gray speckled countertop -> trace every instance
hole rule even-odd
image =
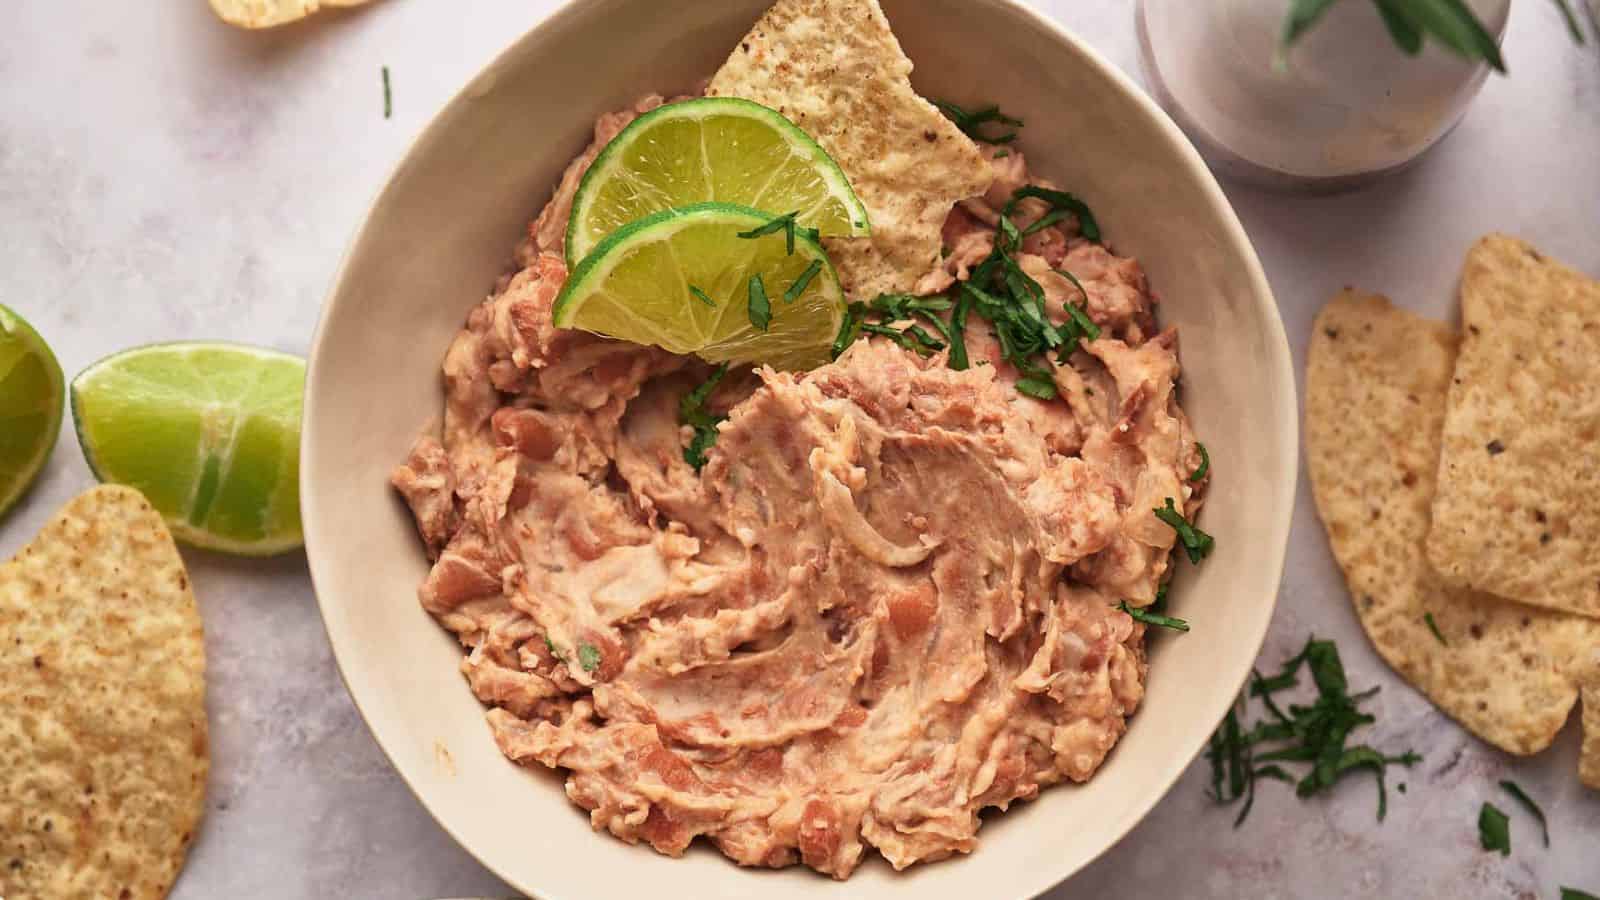
[[[216,23],[201,0],[12,0],[0,38],[0,299],[30,319],[55,347],[68,374],[127,345],[181,338],[241,339],[303,354],[336,263],[366,204],[417,130],[491,55],[556,7],[551,0],[394,0],[273,33],[243,34]],[[1600,892],[1600,796],[1576,784],[1577,722],[1542,757],[1516,761],[1469,737],[1389,673],[1358,630],[1303,483],[1278,613],[1263,660],[1270,667],[1313,633],[1338,639],[1355,686],[1382,684],[1374,742],[1415,747],[1426,755],[1380,827],[1368,778],[1304,803],[1279,785],[1266,785],[1250,820],[1238,831],[1203,798],[1204,764],[1196,764],[1139,829],[1051,898],[1554,897],[1562,884]],[[207,818],[174,897],[417,897],[512,894],[438,828],[384,761],[338,680],[301,555],[248,563],[185,550],[207,623],[214,763]],[[1447,317],[1462,256],[1472,239],[1493,228],[1521,234],[1582,269],[1600,271],[1600,55],[1569,46],[1552,3],[1518,0],[1506,44],[1513,77],[1492,79],[1456,134],[1415,169],[1361,192],[1330,198],[1288,197],[1228,189],[1267,267],[1298,360],[1318,304],[1346,282],[1389,293],[1404,306]],[[1515,853],[1507,859],[1477,849],[1477,807],[1512,773],[1551,814],[1554,846],[1540,848],[1525,817],[1514,820]],[[39,488],[0,528],[0,555],[18,549],[59,505],[91,482],[68,428]],[[1136,68],[1131,0],[1051,0],[1038,4],[1131,72]],[[395,117],[383,120],[379,71],[393,69]]]

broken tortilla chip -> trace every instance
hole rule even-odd
[[[706,94],[747,99],[775,109],[815,138],[838,163],[870,214],[871,238],[825,240],[846,294],[868,301],[879,294],[912,291],[921,277],[940,264],[942,225],[956,202],[985,193],[994,178],[988,162],[975,143],[910,86],[912,63],[899,45],[877,0],[780,0],[758,22],[711,81]]]
[[[1587,664],[1579,669],[1579,675],[1582,685],[1582,703],[1583,741],[1580,753],[1580,779],[1588,787],[1600,790],[1600,647],[1590,652]]]
[[[1600,618],[1600,554],[1594,551],[1594,536],[1600,532],[1600,465],[1594,451],[1600,443],[1600,283],[1549,259],[1529,244],[1500,234],[1481,239],[1468,254],[1460,288],[1464,335],[1447,406],[1439,479],[1427,549],[1430,562],[1448,582],[1526,603]]]
[[[1455,367],[1458,339],[1449,328],[1396,309],[1385,298],[1346,291],[1330,302],[1317,318],[1308,359],[1306,437],[1314,498],[1364,629],[1384,660],[1440,708],[1479,737],[1511,753],[1528,754],[1547,748],[1568,718],[1579,692],[1573,666],[1585,648],[1600,646],[1600,622],[1508,602],[1486,594],[1447,586],[1428,566],[1423,550],[1433,501],[1447,390]]]
[[[248,29],[268,28],[286,24],[305,18],[323,8],[351,7],[363,5],[371,0],[210,0],[211,7],[218,17],[229,24]]]
[[[165,897],[176,879],[201,818],[209,760],[205,709],[202,625],[184,566],[162,518],[136,490],[103,485],[72,500],[26,548],[0,570],[0,756],[0,895],[10,900],[100,897],[140,900]]]

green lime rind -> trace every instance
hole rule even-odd
[[[838,277],[820,243],[802,232],[795,235],[794,254],[787,253],[787,235],[782,231],[748,239],[736,236],[772,222],[772,214],[731,204],[708,203],[657,212],[614,232],[590,253],[569,278],[552,311],[555,324],[700,357],[712,363],[761,364],[800,371],[826,363],[847,308]],[[770,301],[771,322],[764,332],[750,320],[748,283],[759,273]],[[813,267],[816,273],[792,303],[783,298]],[[696,299],[690,289],[697,288],[716,303],[711,307]]]
[[[7,307],[0,305],[0,519],[19,502],[34,484],[56,445],[61,429],[65,391],[63,371],[50,347],[25,320]]]
[[[182,342],[143,346],[112,355],[87,368],[72,381],[69,394],[73,420],[87,464],[99,481],[128,485],[143,492],[180,540],[200,548],[243,556],[268,556],[294,549],[303,543],[299,512],[298,463],[304,362],[295,356],[237,344],[206,342]]]
[[[800,225],[819,228],[824,237],[861,237],[871,234],[870,216],[837,163],[812,137],[773,109],[739,98],[711,97],[670,103],[639,116],[603,148],[583,178],[574,199],[566,237],[566,257],[569,268],[575,268],[607,235],[630,222],[662,210],[705,202],[723,202],[785,213],[798,210]]]

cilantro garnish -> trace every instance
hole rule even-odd
[[[1509,828],[1509,820],[1505,813],[1489,802],[1484,802],[1480,811],[1478,823],[1481,845],[1484,850],[1492,852],[1497,851],[1507,857],[1511,851]]]
[[[1165,507],[1153,510],[1156,516],[1175,530],[1179,540],[1192,564],[1198,564],[1212,552],[1215,542],[1213,537],[1190,523],[1175,507],[1173,498],[1166,498]]]
[[[383,90],[383,103],[384,117],[386,120],[391,118],[393,109],[390,71],[388,66],[384,65],[381,69],[382,84]]]
[[[548,635],[544,635],[544,642],[551,655],[559,662],[566,663],[566,656],[555,646]]]
[[[783,231],[785,234],[787,255],[794,255],[797,231],[805,234],[814,241],[820,238],[820,232],[815,229],[799,227],[797,223],[798,210],[775,217],[766,223],[751,230],[737,233],[738,238],[753,239]]]
[[[709,307],[716,308],[717,304],[702,290],[696,286],[690,285],[688,289],[692,296]]]
[[[771,320],[771,305],[760,273],[750,277],[748,284],[748,315],[751,322],[756,328],[764,332],[768,330]]]
[[[1424,622],[1432,634],[1441,645],[1448,646],[1448,643],[1437,625],[1437,624],[1431,611],[1424,613],[1423,618]]]
[[[868,304],[850,303],[832,348],[835,359],[864,333],[880,335],[923,355],[948,346],[950,368],[961,372],[972,364],[965,342],[966,329],[974,313],[992,325],[1003,359],[1018,371],[1017,391],[1045,401],[1059,396],[1051,368],[1066,364],[1083,340],[1098,340],[1103,332],[1082,307],[1065,302],[1066,320],[1058,324],[1049,317],[1045,289],[1016,260],[1027,234],[1011,220],[1017,204],[1029,197],[1039,198],[1076,217],[1085,236],[1098,240],[1100,231],[1087,207],[1070,194],[1032,185],[1018,190],[999,218],[992,253],[972,269],[969,278],[959,284],[954,303],[945,297],[919,298],[904,294],[883,294]],[[919,319],[939,333],[936,337],[915,325],[907,329],[887,328],[894,323]],[[1074,284],[1087,302],[1087,292],[1070,272],[1056,270]],[[950,312],[948,319],[934,313]]]
[[[816,275],[820,273],[823,263],[819,260],[814,260],[790,286],[783,295],[783,301],[787,304],[792,304],[802,295]]]
[[[1516,783],[1509,780],[1503,780],[1499,782],[1500,787],[1509,793],[1529,812],[1537,819],[1541,827],[1544,846],[1548,848],[1550,844],[1548,824],[1545,816],[1541,808]]]
[[[925,297],[902,294],[881,294],[869,303],[854,302],[848,305],[845,317],[833,346],[833,357],[837,358],[863,333],[875,334],[889,339],[903,348],[927,356],[954,342],[949,324],[937,314],[952,309],[951,301],[940,295]],[[902,328],[889,327],[895,323],[919,321],[933,328],[939,335],[938,339],[917,323]],[[877,321],[867,321],[870,315]]]
[[[599,667],[601,660],[601,653],[595,646],[582,641],[578,646],[578,655],[580,667],[586,672],[593,672]]]
[[[1594,895],[1581,890],[1567,887],[1560,887],[1560,900],[1600,900],[1600,898]]]
[[[996,145],[1011,143],[1019,135],[1014,131],[996,135],[986,134],[984,128],[991,124],[1016,128],[1024,127],[1024,121],[1003,114],[997,104],[970,111],[947,101],[935,101],[935,105],[965,134],[974,141]]]
[[[1241,704],[1247,704],[1247,697],[1260,697],[1269,717],[1246,730],[1239,723],[1237,708],[1231,709],[1213,736],[1206,756],[1212,765],[1212,798],[1223,805],[1245,798],[1246,803],[1235,821],[1235,828],[1245,819],[1253,801],[1255,780],[1261,776],[1296,784],[1296,796],[1306,797],[1331,787],[1350,772],[1365,769],[1377,775],[1379,794],[1377,816],[1381,822],[1386,814],[1385,770],[1392,765],[1410,766],[1422,758],[1411,751],[1392,757],[1365,745],[1346,747],[1351,730],[1376,720],[1359,710],[1359,705],[1377,690],[1350,695],[1336,644],[1311,638],[1301,653],[1290,659],[1278,674],[1268,679],[1252,671],[1251,686]],[[1273,698],[1274,694],[1297,686],[1300,667],[1309,667],[1318,695],[1311,705],[1290,704],[1286,713]],[[1312,768],[1297,781],[1277,763],[1310,763]]]
[[[1097,221],[1087,204],[1071,193],[1027,184],[1016,191],[1002,216],[1009,218],[1017,205],[1024,199],[1033,198],[1045,201],[1051,207],[1046,216],[1056,213],[1069,213],[1077,218],[1081,235],[1090,241],[1101,242],[1102,234]],[[1051,225],[1062,220],[1063,215],[1051,220]]]
[[[727,416],[711,414],[706,408],[707,401],[728,372],[729,366],[725,363],[713,371],[706,381],[680,400],[679,414],[680,422],[692,428],[695,434],[684,451],[684,460],[698,472],[707,463],[707,452],[716,442],[718,435],[717,427]]]
[[[1196,442],[1196,447],[1202,459],[1201,463],[1188,478],[1189,483],[1199,483],[1205,478],[1209,471],[1210,467],[1210,460],[1208,451],[1203,443]]]
[[[1143,608],[1131,607],[1124,601],[1117,607],[1136,621],[1149,625],[1162,627],[1181,632],[1188,632],[1191,628],[1185,620],[1175,618],[1159,614],[1151,608]]]

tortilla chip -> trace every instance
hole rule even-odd
[[[1582,687],[1582,712],[1583,741],[1580,753],[1580,779],[1588,787],[1600,790],[1600,647],[1590,653],[1588,663],[1578,671]]]
[[[0,569],[0,779],[0,896],[13,900],[102,897],[134,900],[165,897],[178,874],[202,813],[208,766],[202,627],[186,571],[161,517],[136,490],[107,486],[94,489],[71,501],[20,554]]]
[[[980,149],[910,85],[911,61],[906,57],[876,0],[780,0],[760,20],[710,82],[707,95],[741,97],[777,110],[811,135],[835,158],[871,215],[871,239],[838,239],[825,242],[848,295],[865,301],[883,293],[912,291],[919,279],[940,264],[942,226],[955,202],[986,193],[994,177]]]
[[[1489,595],[1447,586],[1427,565],[1423,546],[1433,501],[1446,395],[1456,360],[1457,338],[1448,328],[1394,308],[1385,298],[1348,291],[1335,298],[1319,315],[1310,347],[1307,377],[1307,448],[1314,498],[1364,628],[1380,654],[1409,682],[1473,733],[1508,752],[1525,755],[1546,748],[1566,721],[1579,691],[1571,668],[1581,649],[1600,643],[1600,622],[1510,603]],[[1444,640],[1434,637],[1424,617],[1430,613]]]
[[[1600,556],[1593,543],[1600,530],[1600,468],[1595,449],[1600,443],[1600,283],[1545,257],[1527,243],[1498,234],[1483,238],[1468,254],[1460,294],[1465,334],[1446,415],[1440,481],[1427,548],[1430,561],[1449,582],[1526,603],[1600,617]]]
[[[365,4],[371,0],[210,0],[212,8],[221,19],[229,24],[250,29],[268,28],[297,21],[316,12],[321,8],[352,7]]]

